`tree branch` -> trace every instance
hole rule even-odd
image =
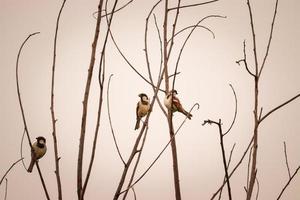
[[[192,4],[180,6],[169,8],[168,11],[170,11],[178,9],[187,8],[199,6],[207,4],[212,3],[219,1],[220,0],[212,0],[210,1],[205,2],[194,4]]]
[[[51,100],[50,98],[51,104],[50,109],[51,113],[52,127],[52,132],[54,149],[55,163],[55,172],[57,183],[58,195],[58,199],[61,200],[62,200],[62,189],[60,175],[59,163],[58,148],[56,133],[56,122],[57,120],[55,116],[54,105],[54,92],[55,78],[56,58],[57,39],[59,24],[61,14],[65,4],[66,0],[63,0],[63,2],[59,11],[59,13],[57,17],[55,32],[54,40],[53,55],[52,73],[51,84]]]
[[[100,11],[102,10],[103,0],[100,0],[98,6],[98,15],[96,25],[93,42],[92,43],[92,50],[90,58],[90,63],[89,63],[87,79],[84,93],[83,108],[82,114],[81,127],[80,136],[78,157],[77,166],[77,191],[78,199],[80,200],[82,193],[82,173],[83,159],[84,145],[86,129],[86,124],[87,112],[89,95],[91,83],[95,61],[96,48],[97,46],[99,36],[101,19],[101,13]]]
[[[13,163],[10,167],[5,173],[1,179],[0,181],[0,185],[1,185],[4,179],[13,167],[19,162],[25,158],[21,158],[19,159]]]
[[[113,75],[112,73],[109,78],[107,89],[107,103],[108,115],[110,126],[111,132],[113,137],[114,143],[116,147],[118,154],[121,160],[125,167],[126,165],[126,164],[122,156],[119,148],[117,142],[115,134],[113,129],[110,110],[110,105],[109,101],[110,103],[109,96],[109,90],[110,86],[111,78]]]
[[[270,115],[274,112],[286,105],[290,103],[300,97],[300,93],[298,94],[285,102],[276,107],[271,110],[266,114],[259,120],[259,124]]]

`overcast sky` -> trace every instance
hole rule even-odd
[[[250,70],[253,70],[252,39],[246,0],[221,0],[215,3],[198,7],[182,9],[178,23],[178,30],[187,26],[195,24],[202,18],[208,15],[222,15],[228,18],[211,18],[202,23],[215,33],[215,40],[207,30],[197,29],[187,44],[179,66],[180,73],[176,81],[176,88],[183,105],[188,109],[197,101],[200,105],[200,109],[194,111],[192,120],[186,122],[177,137],[177,145],[182,197],[187,200],[209,199],[223,181],[224,173],[217,127],[200,125],[208,118],[214,120],[222,119],[225,130],[230,125],[234,112],[234,97],[228,83],[235,88],[238,100],[238,111],[236,123],[224,141],[228,158],[231,147],[236,143],[231,167],[237,163],[251,138],[253,130],[253,80],[243,66],[238,66],[235,62],[243,57],[243,41],[246,41]],[[23,50],[20,60],[20,81],[23,104],[31,137],[43,136],[47,138],[48,152],[40,163],[52,199],[57,198],[56,187],[51,118],[50,111],[50,93],[53,41],[56,18],[62,1],[18,0],[0,0],[0,126],[1,130],[0,149],[0,177],[20,156],[20,144],[23,131],[23,125],[17,97],[15,78],[15,62],[20,45],[29,34],[38,31],[42,33],[31,38]],[[91,46],[96,21],[91,14],[97,10],[98,0],[68,1],[62,14],[57,44],[57,64],[55,92],[55,104],[62,183],[64,199],[76,199],[76,173],[83,95],[91,50]],[[280,0],[270,52],[260,83],[259,104],[264,113],[282,103],[300,92],[300,70],[297,60],[300,50],[300,4],[298,0]],[[260,200],[275,199],[288,179],[288,175],[284,159],[283,142],[286,142],[290,167],[292,172],[300,165],[300,100],[296,100],[278,111],[264,121],[259,130],[258,175],[260,186]],[[139,131],[134,131],[135,119],[135,108],[140,92],[148,93],[149,98],[153,96],[152,88],[144,81],[124,62],[111,41],[108,42],[105,89],[109,74],[113,74],[110,90],[110,102],[113,124],[122,154],[126,161]],[[124,167],[116,152],[109,126],[105,93],[104,108],[101,120],[97,152],[93,169],[85,199],[112,199]],[[135,0],[131,5],[116,14],[113,21],[112,30],[116,40],[127,57],[140,72],[147,77],[147,71],[144,53],[144,36],[145,20],[150,10],[157,1]],[[170,147],[135,188],[139,200],[161,199],[168,200],[174,199],[172,160]],[[39,200],[45,199],[36,168],[29,175],[24,169],[19,162],[8,175],[8,200],[23,199]],[[158,106],[155,105],[149,124],[149,131],[137,176],[144,172],[169,139],[167,122]],[[274,8],[275,0],[251,0],[256,31],[259,62],[261,63],[266,47]],[[95,75],[92,82],[86,138],[85,161],[89,159],[91,149],[96,117],[99,89]],[[160,60],[159,42],[152,15],[149,24],[149,50],[154,77],[157,77]],[[231,180],[234,199],[243,199],[245,195],[244,188],[247,176],[247,163],[246,159]],[[286,191],[282,199],[287,200],[300,199],[300,178],[298,174]],[[170,63],[170,71],[174,71],[174,65],[182,43],[187,34],[183,34],[175,40],[175,47]],[[161,33],[162,31],[163,17],[163,5],[154,10]],[[30,163],[30,150],[25,139],[23,151],[26,165]],[[182,114],[174,113],[174,126],[178,127],[184,118]],[[4,198],[4,183],[0,188],[0,199]],[[188,4],[202,1],[186,0],[181,4]],[[158,98],[163,99],[165,94],[160,93]],[[133,199],[132,192],[127,199]],[[176,5],[176,1],[171,1],[171,5]],[[127,1],[122,0],[119,7]],[[96,75],[98,63],[95,67]]]

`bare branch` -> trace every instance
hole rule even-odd
[[[119,8],[118,8],[113,12],[116,13],[122,10],[132,3],[134,1],[132,0],[129,1]],[[106,13],[100,16],[103,17],[101,18],[106,17],[112,14],[112,12],[108,13]],[[96,19],[98,18],[94,15],[98,14],[99,11],[97,11],[93,13],[93,17]],[[105,10],[102,10],[102,12],[106,12],[106,8]]]
[[[23,48],[26,43],[30,38],[31,37],[35,35],[40,33],[41,32],[36,32],[31,34],[24,40],[24,41],[21,46],[18,53],[17,57],[16,66],[16,76],[17,92],[18,96],[19,104],[21,110],[22,116],[24,127],[27,137],[30,147],[31,149],[32,145],[32,144],[29,133],[26,121],[24,110],[21,99],[19,83],[19,77],[18,73],[19,65],[19,59]]]
[[[46,185],[44,179],[42,175],[41,169],[40,169],[38,160],[37,159],[36,163],[35,163],[38,170],[38,171],[41,181],[43,187],[47,200],[51,200],[50,199]]]
[[[24,41],[21,46],[18,53],[17,57],[16,66],[16,76],[17,92],[18,96],[19,104],[21,111],[24,127],[28,141],[31,151],[32,149],[32,144],[26,121],[24,109],[22,103],[20,92],[19,81],[18,68],[19,70],[19,59],[23,48],[26,43],[30,38],[31,37],[35,35],[40,33],[41,32],[37,32],[30,34]],[[48,193],[46,186],[44,182],[42,174],[39,170],[39,174],[42,185],[47,199],[49,200],[50,199]],[[38,169],[39,169],[38,163],[36,162]]]
[[[275,6],[274,13],[271,26],[271,30],[270,33],[267,47],[265,55],[258,75],[260,77],[262,72],[265,65],[266,60],[268,56],[269,51],[272,39],[274,26],[275,21],[277,12],[278,4],[278,0],[276,0],[276,4]]]
[[[199,21],[198,22],[192,29],[186,38],[180,50],[179,54],[177,58],[175,69],[173,82],[172,85],[172,89],[174,89],[175,85],[176,76],[179,64],[179,62],[181,58],[182,53],[187,42],[196,28],[197,28],[198,25],[206,19],[214,17],[226,18],[226,17],[218,15],[210,15],[205,17]],[[175,33],[172,35],[172,39],[174,37]]]
[[[230,131],[232,128],[236,120],[237,112],[237,98],[236,93],[232,85],[230,84],[229,84],[231,88],[234,95],[235,101],[235,108],[234,117],[232,122],[229,128],[228,129],[223,135],[224,137],[229,131],[230,133]]]
[[[141,146],[138,152],[139,152],[136,162],[134,166],[133,171],[131,175],[130,179],[127,186],[127,191],[126,189],[125,193],[123,197],[123,200],[125,200],[127,196],[129,189],[128,189],[132,183],[135,175],[136,173],[137,168],[140,160],[141,156],[143,150],[147,135],[148,131],[148,126],[145,131]],[[134,190],[132,186],[133,192]],[[135,195],[135,192],[134,193]]]
[[[23,144],[25,133],[26,133],[25,128],[24,129],[21,140],[20,149],[20,158],[24,158],[23,153]],[[24,159],[20,160],[22,161],[22,164],[25,170],[26,172],[27,170],[27,169],[24,162]]]
[[[98,103],[98,108],[97,115],[96,124],[92,149],[92,152],[88,168],[86,177],[82,189],[79,200],[83,200],[84,196],[87,186],[91,173],[94,160],[96,152],[98,134],[99,132],[100,122],[102,110],[103,100],[103,89],[105,74],[105,57],[106,47],[110,30],[115,11],[118,1],[119,0],[115,0],[112,10],[112,14],[110,15],[110,19],[107,18],[107,28],[106,33],[103,44],[101,54],[99,65],[98,80],[100,91]],[[107,11],[107,5],[108,1],[106,1],[105,8]]]
[[[259,186],[259,182],[256,176],[257,189],[256,200],[258,200],[259,192],[260,187]]]
[[[286,105],[290,103],[300,97],[300,93],[298,94],[285,102],[276,107],[271,110],[266,114],[259,120],[259,124],[270,115],[274,112]]]
[[[223,138],[225,134],[223,134],[222,127],[221,119],[220,118],[218,122],[210,120],[208,120],[204,121],[203,125],[207,124],[205,123],[212,124],[216,124],[218,126],[219,132],[219,136],[221,149],[222,153],[223,163],[225,174],[226,180],[228,191],[228,196],[230,200],[232,199],[231,190],[230,182],[229,179],[227,163],[226,158],[224,144]]]
[[[103,0],[100,0],[98,5],[98,9],[99,13],[98,14],[96,25],[94,36],[92,44],[92,50],[90,58],[90,63],[89,63],[87,79],[84,94],[83,107],[81,125],[79,148],[78,154],[77,169],[77,191],[78,199],[80,200],[82,193],[82,173],[83,159],[84,145],[86,129],[86,123],[88,104],[89,95],[91,83],[93,72],[95,61],[96,48],[97,46],[99,35],[100,30],[101,16],[100,12],[102,9],[103,4]]]
[[[66,0],[63,0],[63,2],[59,11],[59,13],[57,17],[55,32],[54,40],[53,55],[52,73],[51,82],[51,100],[50,98],[51,104],[50,109],[51,113],[52,127],[52,132],[54,149],[55,161],[55,172],[57,183],[58,195],[58,199],[61,200],[62,200],[62,190],[60,174],[59,164],[58,147],[56,133],[56,120],[54,108],[54,92],[55,78],[56,58],[57,39],[58,33],[59,23],[61,14],[65,4]]]
[[[187,8],[199,6],[207,4],[212,3],[219,1],[220,0],[212,0],[210,1],[205,2],[194,4],[186,5],[174,7],[168,9],[168,11],[171,11],[177,9]]]
[[[107,89],[107,103],[108,115],[111,131],[114,141],[118,154],[120,158],[124,165],[125,167],[126,165],[126,164],[122,156],[116,140],[115,134],[113,129],[111,117],[110,110],[110,105],[109,94],[109,90],[110,86],[111,78],[113,75],[112,73],[109,78]]]
[[[0,185],[1,185],[4,179],[13,167],[19,162],[25,158],[21,158],[19,159],[11,165],[9,169],[7,170],[3,176],[0,181]]]
[[[291,178],[290,167],[289,169],[288,159],[286,147],[286,143],[284,140],[284,150],[285,160],[286,164],[289,177],[290,178]]]
[[[243,154],[241,158],[234,168],[233,169],[231,173],[229,175],[229,180],[231,177],[238,168],[244,159],[252,144],[254,139],[254,137],[252,137],[252,138]],[[210,199],[211,200],[213,200],[216,196],[222,189],[224,186],[226,182],[224,182],[219,188],[212,196]]]
[[[250,18],[251,29],[252,33],[253,45],[253,49],[255,64],[255,76],[258,76],[258,59],[257,55],[256,40],[254,25],[252,11],[251,7],[250,2],[251,1],[247,0],[247,4]]]
[[[6,182],[5,187],[5,191],[4,200],[8,199],[7,198],[8,185],[8,181],[6,177],[5,179]]]
[[[243,62],[247,71],[251,76],[255,77],[256,75],[251,72],[248,66],[247,59],[246,50],[246,46],[245,41],[244,39],[243,46],[243,50],[244,58],[235,62],[239,65],[240,65],[240,62]]]
[[[290,183],[298,172],[300,168],[300,166],[298,166],[298,167],[293,174],[289,179],[288,181],[281,191],[278,197],[277,196],[277,200],[279,200],[287,187],[288,187]]]

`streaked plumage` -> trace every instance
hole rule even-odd
[[[164,100],[164,104],[167,108],[173,112],[175,112],[177,111],[182,113],[187,116],[188,119],[191,119],[192,115],[193,114],[191,114],[184,109],[181,104],[179,99],[176,97],[177,93],[177,91],[175,90],[170,91],[167,95],[166,95]],[[172,101],[173,98],[173,103]]]

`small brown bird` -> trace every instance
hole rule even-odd
[[[142,118],[143,117],[147,115],[150,109],[149,99],[147,95],[143,93],[142,93],[138,95],[140,97],[140,101],[137,103],[136,112],[136,121],[135,130],[139,129],[140,125],[140,122]]]
[[[35,162],[44,156],[47,150],[46,143],[46,139],[44,137],[40,136],[36,138],[37,140],[37,141],[33,143],[32,147],[31,158],[31,162],[29,166],[27,171],[30,173],[32,172]]]
[[[173,112],[175,112],[177,111],[182,113],[187,116],[188,119],[191,119],[192,115],[183,108],[181,104],[179,99],[175,96],[178,94],[176,90],[171,90],[165,97],[164,101],[164,105],[170,110]],[[172,110],[171,108],[172,106]]]

